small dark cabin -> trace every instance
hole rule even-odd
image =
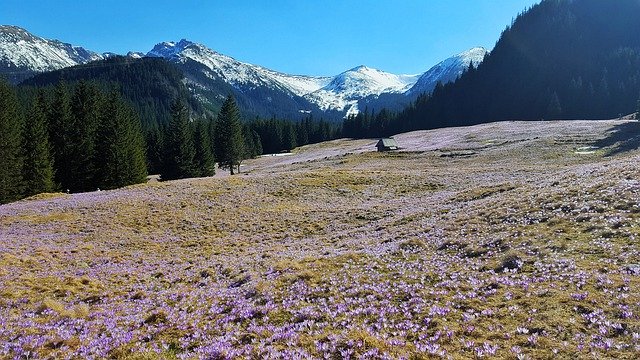
[[[391,138],[384,138],[380,139],[376,146],[378,151],[381,152],[397,150],[399,149],[399,147],[395,139]]]

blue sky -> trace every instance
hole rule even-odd
[[[361,64],[391,72],[410,74],[423,72],[439,61],[475,46],[493,47],[501,32],[518,13],[540,0],[266,0],[262,1],[224,0],[127,0],[0,0],[0,24],[20,26],[39,36],[57,39],[100,52],[149,51],[157,42],[187,39],[202,43],[215,50],[238,59],[287,73],[317,75],[334,75]]]

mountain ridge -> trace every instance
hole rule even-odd
[[[202,44],[185,39],[177,41],[166,41],[158,43],[148,53],[129,51],[126,56],[135,59],[146,57],[162,58],[176,65],[184,72],[187,85],[192,93],[206,106],[215,111],[223,99],[230,91],[239,98],[240,105],[246,108],[247,115],[272,116],[298,118],[310,115],[338,119],[357,114],[364,107],[399,109],[414,100],[420,93],[432,91],[438,82],[448,83],[457,79],[472,63],[475,67],[489,51],[476,47],[445,60],[423,73],[407,75],[390,73],[364,65],[359,65],[334,76],[313,76],[289,74],[241,61],[216,51]],[[18,83],[36,74],[60,69],[117,56],[114,52],[100,54],[81,47],[36,36],[17,26],[0,26],[0,73],[8,77],[10,82]]]

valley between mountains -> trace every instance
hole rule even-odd
[[[639,141],[636,120],[557,122],[508,122],[399,134],[396,138],[403,150],[391,153],[376,153],[373,140],[340,140],[301,147],[288,156],[268,156],[246,161],[241,175],[143,184],[117,190],[77,194],[44,194],[0,207],[0,314],[0,358],[113,358],[120,359],[181,358],[306,358],[415,359],[436,357],[470,359],[485,357],[506,359],[587,358],[634,359],[640,350],[640,251],[637,240],[640,233]]]

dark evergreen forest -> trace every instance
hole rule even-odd
[[[77,192],[116,188],[146,181],[147,167],[145,156],[145,145],[139,118],[135,110],[115,91],[103,91],[95,84],[82,81],[72,86],[62,82],[54,88],[42,89],[18,96],[15,88],[0,80],[0,131],[2,143],[0,147],[0,204],[35,194],[54,191]]]

